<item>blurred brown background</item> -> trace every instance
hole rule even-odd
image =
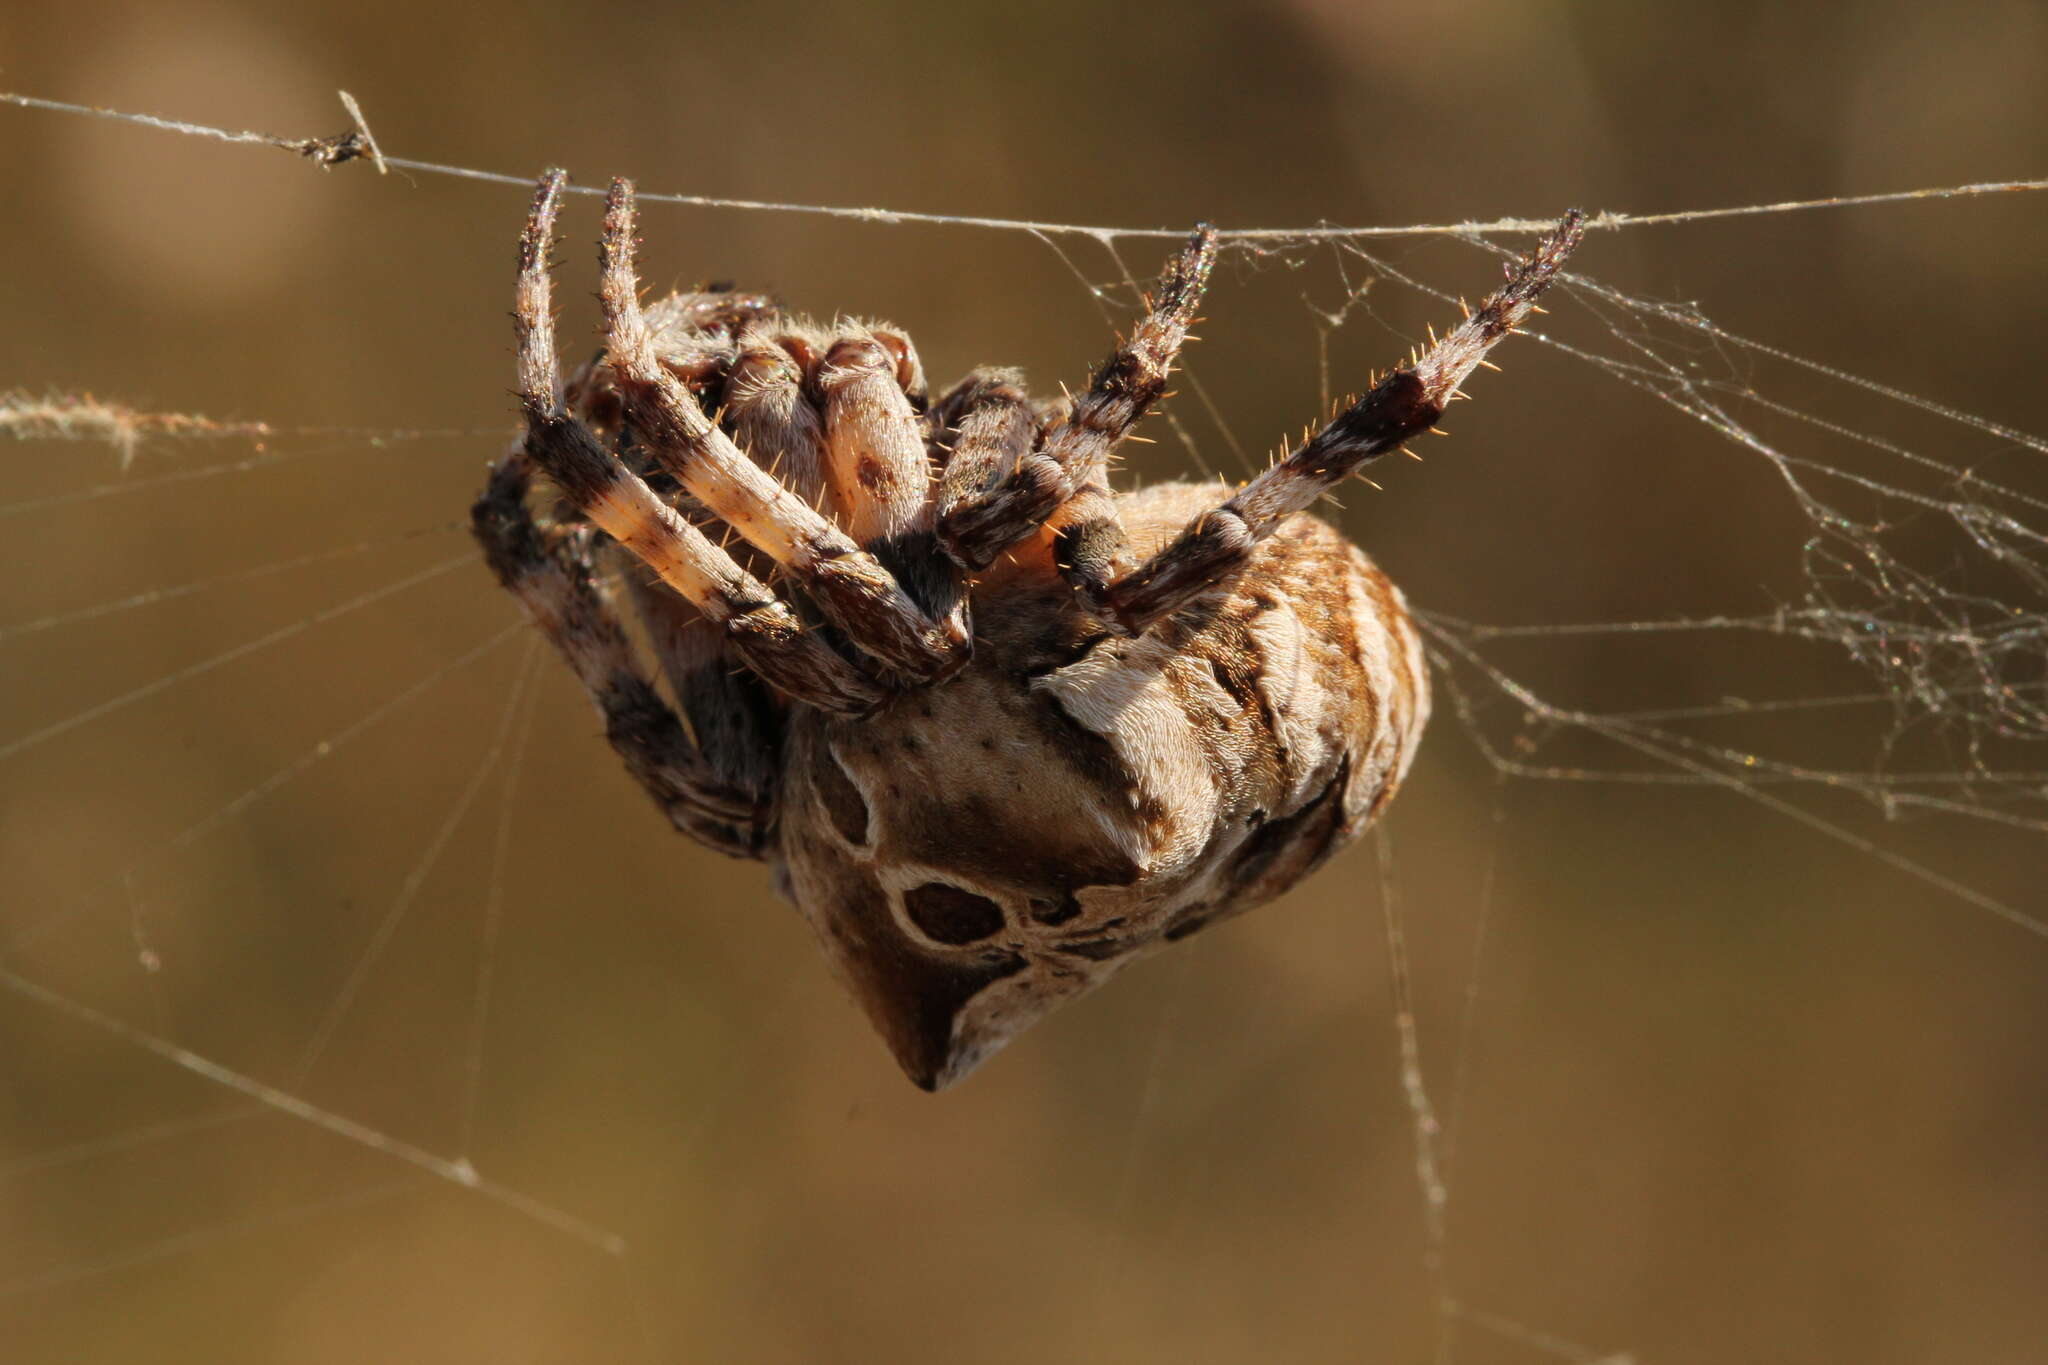
[[[6,623],[367,542],[358,552],[0,643],[0,743],[141,687],[155,691],[8,757],[0,769],[0,966],[624,1237],[621,1256],[238,1096],[18,993],[0,994],[0,1358],[12,1361],[1535,1361],[1626,1352],[1641,1360],[2038,1360],[2048,1333],[2048,942],[1774,811],[1720,791],[1501,781],[1445,713],[1390,824],[1386,866],[1409,933],[1424,1068],[1454,1141],[1443,1273],[1430,1268],[1370,842],[1283,902],[1155,961],[1037,1029],[962,1088],[934,1099],[904,1084],[757,868],[727,864],[670,836],[618,770],[555,660],[542,658],[515,784],[481,771],[521,674],[523,635],[436,675],[515,620],[454,527],[509,418],[509,268],[524,195],[506,186],[373,174],[76,117],[0,108],[10,207],[0,224],[0,388],[90,392],[150,410],[428,435],[148,445],[127,473],[106,446],[39,441],[8,447]],[[300,136],[343,128],[333,90],[352,90],[390,153],[510,172],[634,173],[645,189],[1126,226],[1440,222],[1589,208],[1676,210],[2040,175],[2048,166],[2039,5],[1379,3],[706,6],[141,5],[95,2],[0,15],[1,85],[28,93]],[[1347,495],[1347,522],[1426,607],[1521,625],[1755,611],[1797,596],[1804,523],[1754,456],[1568,356],[1520,341],[1423,465]],[[1637,229],[1589,239],[1579,268],[1835,367],[2040,433],[2045,198],[2021,195]],[[911,330],[940,380],[982,361],[1024,364],[1039,385],[1084,374],[1107,340],[1103,312],[1047,246],[1020,233],[657,207],[643,225],[650,282],[740,278],[814,309],[885,315]],[[1343,302],[1333,255],[1227,261],[1192,369],[1254,453],[1317,410],[1317,311]],[[1560,639],[1520,658],[1548,690],[1636,707],[1847,686],[1821,661],[1713,636],[1622,655]],[[2041,836],[1967,821],[1879,824],[1849,801],[1817,810],[2036,917]],[[1771,395],[1944,460],[2028,472],[1999,442],[1777,370]],[[1397,356],[1440,309],[1389,289],[1330,338],[1337,385]],[[1469,246],[1408,238],[1372,249],[1444,288],[1477,295],[1496,268]],[[1885,725],[1827,716],[1769,742],[1851,767],[1878,762]],[[594,211],[567,215],[566,335],[587,336]],[[1196,459],[1159,423],[1136,471],[1178,475]],[[1184,396],[1199,459],[1231,471],[1229,440]],[[1083,277],[1116,285],[1122,266],[1096,244],[1061,239]],[[304,769],[189,839],[180,833],[295,762]],[[245,461],[249,468],[97,497],[95,487]],[[1612,343],[1598,318],[1559,308],[1566,340]],[[502,820],[509,851],[494,940],[488,883]],[[1693,340],[1705,365],[1739,380],[1758,362]],[[479,959],[494,942],[488,1016],[471,1044]],[[329,609],[454,560],[454,568],[343,613]],[[276,631],[277,640],[181,680],[178,671]],[[1121,265],[1148,276],[1162,251],[1125,241]]]

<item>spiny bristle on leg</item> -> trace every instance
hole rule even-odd
[[[1425,431],[1443,432],[1435,425],[1460,385],[1490,349],[1524,320],[1583,236],[1584,214],[1572,209],[1526,258],[1508,268],[1506,283],[1468,317],[1407,365],[1388,373],[1282,461],[1227,501],[1213,521],[1191,526],[1179,539],[1108,589],[1104,600],[1125,630],[1142,631],[1243,564],[1249,549],[1362,465]]]

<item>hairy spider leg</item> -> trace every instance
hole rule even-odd
[[[826,440],[825,471],[830,500],[841,524],[889,569],[908,594],[950,633],[965,635],[970,631],[964,574],[940,548],[935,532],[933,464],[919,407],[924,403],[924,372],[910,339],[898,331],[870,324],[849,324],[831,341],[811,380],[820,396]]]
[[[677,376],[694,392],[715,395],[730,382],[730,376],[739,359],[738,337],[752,322],[775,317],[779,308],[768,295],[728,291],[671,294],[646,310],[650,329],[655,335],[665,368]],[[610,369],[601,357],[578,370],[567,385],[566,406],[580,419],[600,429],[616,429],[622,416],[622,404]]]
[[[736,443],[754,462],[810,506],[822,505],[824,498],[824,430],[821,415],[802,391],[807,372],[802,359],[812,352],[808,340],[791,332],[780,337],[756,328],[741,334],[736,357],[725,379],[722,405],[726,421],[733,426]]]
[[[609,576],[615,592],[630,601],[641,633],[700,752],[726,785],[752,794],[764,809],[773,807],[778,786],[786,710],[766,683],[728,649],[723,632],[690,603],[634,564]]]
[[[1125,629],[1140,633],[1243,567],[1255,545],[1358,468],[1435,425],[1458,388],[1492,348],[1523,321],[1583,236],[1583,215],[1574,209],[1521,261],[1506,268],[1506,284],[1412,364],[1394,370],[1290,454],[1217,507],[1195,517],[1173,542],[1109,587],[1105,596],[1107,609]]]
[[[777,792],[784,717],[774,693],[726,647],[724,631],[684,598],[647,574],[633,555],[605,537],[591,551],[609,603],[629,605],[639,628],[632,638],[645,641],[692,738],[721,782],[754,796],[761,809],[772,812]],[[805,451],[805,435],[816,440],[816,414],[807,402],[783,403],[762,362],[788,370],[794,366],[788,352],[765,340],[780,324],[780,305],[767,294],[712,285],[703,291],[672,293],[645,310],[665,367],[710,409],[724,408],[742,448],[803,491],[792,472],[817,467],[817,456]],[[612,372],[601,354],[578,371],[566,386],[566,402],[574,415],[608,438],[637,472],[646,473],[645,454],[633,446]],[[684,513],[748,571],[776,588],[774,562],[743,543],[734,546],[729,528],[699,509]],[[666,497],[667,475],[649,485]],[[745,852],[761,855],[760,842]]]
[[[763,322],[740,331],[715,418],[748,457],[811,506],[820,508],[888,569],[912,600],[951,635],[968,636],[967,602],[962,574],[937,548],[932,531],[932,466],[943,458],[929,437],[923,370],[909,338],[880,324],[840,323],[824,330],[795,319],[784,326]],[[675,369],[664,345],[663,365]]]
[[[601,301],[607,325],[607,353],[631,426],[657,463],[745,540],[774,559],[851,643],[914,682],[929,683],[956,671],[969,657],[969,636],[959,619],[934,620],[912,599],[885,566],[826,517],[782,485],[745,454],[704,412],[685,386],[663,367],[638,302],[633,260],[634,200],[631,183],[619,178],[608,193],[601,253]]]
[[[967,374],[934,404],[929,416],[934,440],[945,443],[935,509],[939,525],[956,525],[969,508],[992,497],[1013,474],[1019,461],[1034,448],[1039,432],[1039,419],[1017,369],[986,367]]]
[[[908,341],[899,335],[850,324],[831,340],[812,377],[820,402],[825,447],[824,478],[839,524],[862,546],[930,527],[929,493],[930,469],[921,423],[898,376],[899,359],[915,365]]]
[[[588,528],[544,528],[534,520],[528,502],[532,463],[523,448],[517,446],[495,466],[486,487],[472,509],[472,528],[490,567],[576,674],[603,718],[609,742],[628,770],[677,828],[717,851],[751,859],[762,856],[773,824],[773,788],[725,769],[715,756],[699,751],[639,666],[617,618],[596,588],[590,551],[594,535]]]
[[[940,537],[955,559],[970,570],[985,567],[1005,550],[1049,523],[1056,529],[1055,562],[1090,604],[1098,604],[1105,587],[1128,567],[1125,536],[1108,483],[1109,460],[1115,448],[1159,400],[1215,263],[1217,234],[1205,224],[1165,267],[1146,315],[1097,370],[1089,387],[993,489],[952,505],[940,521]]]
[[[582,514],[649,567],[721,629],[737,654],[767,681],[794,699],[834,711],[862,714],[884,701],[887,691],[831,649],[820,635],[805,630],[791,608],[665,503],[563,407],[556,368],[547,255],[565,174],[554,170],[541,179],[521,243],[515,312],[520,398],[526,421],[525,451]]]

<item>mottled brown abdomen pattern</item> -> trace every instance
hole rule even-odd
[[[1249,565],[1136,638],[1115,632],[1080,604],[1047,555],[1019,552],[974,586],[974,659],[959,675],[858,720],[807,710],[791,715],[777,858],[785,885],[907,1072],[929,1089],[957,1080],[1049,1009],[1096,986],[1133,958],[1275,897],[1365,829],[1405,775],[1430,706],[1422,651],[1398,591],[1360,551],[1325,523],[1303,514],[1258,546]],[[1226,491],[1214,485],[1166,484],[1119,497],[1118,506],[1136,554],[1150,554]]]

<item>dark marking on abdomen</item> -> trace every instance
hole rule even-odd
[[[1330,783],[1293,814],[1269,821],[1256,830],[1235,854],[1226,874],[1233,887],[1246,888],[1268,876],[1285,858],[1290,864],[1290,883],[1326,858],[1343,823],[1344,793],[1351,772],[1348,754],[1340,763]]]
[[[941,882],[931,882],[904,892],[905,910],[912,922],[932,940],[948,945],[960,946],[980,941],[998,933],[1006,925],[1002,906],[984,896]]]

